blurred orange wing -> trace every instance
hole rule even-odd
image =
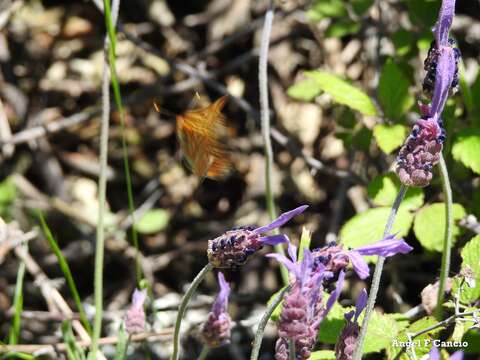
[[[221,111],[226,103],[227,97],[225,96],[220,98],[205,108],[187,111],[184,115],[177,116],[176,125],[177,135],[182,152],[187,161],[188,165],[194,174],[200,177],[206,177],[214,179],[218,179],[228,175],[231,168],[231,155],[224,141],[230,130]]]

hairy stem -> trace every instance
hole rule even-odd
[[[108,34],[105,38],[104,46],[105,56],[102,83],[102,120],[100,134],[100,152],[99,161],[100,167],[98,185],[98,198],[99,204],[96,234],[95,264],[94,277],[94,296],[95,312],[91,350],[89,358],[93,360],[97,358],[98,342],[100,336],[102,324],[103,300],[103,273],[105,232],[104,225],[104,219],[106,200],[108,146],[110,111],[110,94],[109,90],[111,63],[115,53],[115,37],[111,30],[117,20],[120,0],[113,0],[111,12],[110,8],[110,4],[109,0],[104,0],[104,10],[106,26]]]
[[[289,339],[289,360],[296,360],[296,352],[295,341],[293,339]]]
[[[179,307],[175,324],[173,343],[173,351],[172,355],[171,360],[176,360],[179,358],[180,336],[180,332],[181,322],[183,318],[186,308],[193,294],[197,288],[208,272],[209,272],[213,269],[213,265],[209,262],[197,275],[192,282],[186,292],[179,306]]]
[[[265,192],[267,209],[269,216],[272,221],[277,217],[272,186],[273,153],[271,139],[270,118],[268,92],[268,77],[267,70],[269,45],[274,13],[273,6],[270,6],[265,15],[265,20],[262,32],[259,56],[258,74],[259,84],[262,135],[264,143],[265,165]],[[281,273],[284,284],[287,285],[289,281],[288,270],[281,264]],[[283,247],[278,243],[275,247],[276,252],[283,255],[285,254]],[[279,233],[277,228],[274,233]]]
[[[283,299],[283,295],[288,291],[289,291],[291,287],[287,286],[278,293],[272,301],[268,304],[267,308],[260,321],[256,332],[253,344],[252,349],[250,360],[257,360],[259,355],[260,348],[262,343],[264,331],[267,324],[276,307],[280,304]]]
[[[442,305],[444,298],[445,284],[449,275],[451,252],[453,224],[453,204],[451,187],[447,167],[442,153],[440,160],[439,165],[443,191],[445,198],[446,226],[443,247],[441,267],[437,300],[437,306],[435,311],[435,315],[438,320],[441,320],[443,311]]]
[[[203,347],[201,352],[198,357],[197,360],[204,360],[206,359],[210,349],[207,345],[203,345],[205,346]]]
[[[376,264],[366,308],[365,315],[362,324],[357,344],[353,356],[353,360],[359,360],[361,359],[363,344],[364,343],[368,325],[372,314],[379,288],[385,258],[381,256],[378,256]],[[398,210],[407,190],[406,186],[402,184],[393,205],[385,227],[383,236],[385,237],[390,234]]]

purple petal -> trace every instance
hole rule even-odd
[[[451,47],[441,47],[437,63],[435,85],[431,106],[431,115],[439,117],[443,109],[448,98],[449,90],[454,77],[456,66],[454,51]]]
[[[277,234],[279,235],[274,235],[262,237],[260,239],[261,242],[268,245],[275,245],[283,243],[288,243],[289,241],[288,237],[286,235],[282,234]]]
[[[432,347],[429,353],[430,360],[440,360],[440,353],[437,347],[433,346]]]
[[[414,249],[406,243],[403,239],[395,239],[395,235],[390,235],[385,238],[373,244],[361,247],[353,250],[363,256],[368,255],[378,255],[384,257],[389,257],[399,253],[405,254]]]
[[[230,292],[230,287],[228,283],[226,281],[224,276],[222,272],[218,272],[218,280],[220,288],[219,292],[212,306],[212,311],[215,315],[219,316],[222,312],[226,311],[226,309],[228,305],[228,299]]]
[[[300,214],[305,211],[308,207],[308,205],[303,205],[292,210],[284,213],[279,216],[279,217],[269,224],[265,226],[258,228],[254,230],[255,233],[260,234],[280,227],[290,220],[290,219],[299,214]]]
[[[311,270],[313,263],[313,258],[311,253],[308,249],[304,249],[304,257],[301,262],[300,265],[300,277],[296,279],[299,281],[301,287],[302,287],[305,281],[309,278],[311,271]]]
[[[344,318],[349,322],[351,322],[351,321],[355,314],[355,310],[353,310],[349,312],[344,314]]]
[[[463,360],[464,355],[463,351],[457,351],[450,356],[450,360]]]
[[[321,323],[333,306],[339,297],[343,288],[343,284],[345,276],[345,272],[340,270],[339,274],[335,289],[331,294],[327,302],[324,310],[320,315],[318,319],[315,323],[317,325]]]
[[[435,27],[434,31],[437,44],[437,47],[444,46],[448,45],[448,35],[452,22],[455,10],[455,0],[443,0],[439,13],[439,18]]]
[[[368,277],[369,275],[369,269],[368,265],[361,255],[360,253],[355,250],[352,250],[347,252],[349,259],[352,264],[354,270],[360,278],[360,279],[364,279]]]
[[[294,262],[298,261],[297,260],[297,247],[294,245],[289,241],[288,244],[287,251],[291,260]],[[288,240],[288,237],[287,238]]]
[[[147,290],[145,289],[141,290],[135,289],[133,294],[132,297],[132,307],[136,309],[142,309],[147,296]]]
[[[354,321],[356,322],[361,313],[364,309],[367,303],[368,296],[367,292],[364,287],[357,299],[355,307],[356,307]]]
[[[271,253],[266,255],[266,257],[272,258],[276,260],[280,263],[284,265],[287,269],[297,277],[299,276],[297,264],[293,262],[284,256],[276,253]]]

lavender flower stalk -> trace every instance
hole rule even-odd
[[[454,16],[455,0],[444,0],[440,11],[439,20],[435,28],[435,39],[425,61],[424,67],[427,72],[423,83],[423,87],[426,93],[432,96],[430,105],[421,105],[421,117],[414,126],[409,136],[400,151],[397,160],[396,171],[401,182],[406,186],[423,187],[428,186],[433,176],[432,169],[440,160],[442,148],[446,137],[441,116],[444,107],[449,95],[453,94],[458,86],[458,64],[460,56],[459,50],[454,47],[455,42],[447,36]]]
[[[127,333],[131,334],[138,333],[144,331],[145,327],[145,316],[144,305],[147,295],[147,289],[141,290],[135,289],[135,290],[132,296],[132,303],[125,316],[125,328]]]
[[[215,268],[233,268],[244,265],[248,258],[253,254],[259,250],[265,245],[274,245],[287,242],[286,236],[282,234],[269,236],[262,236],[262,234],[269,231],[280,227],[297,215],[305,211],[308,206],[303,205],[281,215],[271,223],[265,226],[257,228],[247,227],[243,227],[228,231],[213,240],[209,240],[207,253],[209,261]]]
[[[336,344],[335,349],[336,360],[351,360],[355,349],[360,330],[360,327],[358,323],[358,319],[360,315],[366,306],[368,294],[364,288],[356,301],[355,309],[344,315],[347,323],[340,334],[339,339]]]
[[[294,343],[295,359],[308,359],[315,344],[319,326],[339,296],[341,291],[345,274],[343,270],[339,272],[336,288],[324,305],[322,296],[323,292],[322,282],[325,277],[330,277],[331,273],[326,271],[324,266],[315,263],[312,253],[308,249],[304,249],[304,259],[299,263],[296,256],[297,248],[289,243],[288,252],[290,259],[278,254],[268,254],[267,256],[275,259],[285,265],[292,277],[291,290],[285,294],[279,325],[279,339],[277,340],[275,358],[279,360],[289,360],[289,343]]]
[[[228,305],[228,299],[230,292],[230,286],[226,281],[223,274],[219,271],[218,275],[218,279],[220,290],[212,306],[211,312],[209,313],[206,321],[203,325],[201,331],[201,337],[204,344],[210,348],[218,347],[229,342],[230,341],[231,319],[227,311]]]

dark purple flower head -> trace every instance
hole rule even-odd
[[[271,223],[265,226],[257,228],[245,227],[228,231],[216,238],[208,241],[208,248],[207,253],[210,263],[217,268],[234,268],[243,265],[247,261],[250,256],[262,248],[265,244],[270,245],[274,245],[287,242],[288,240],[285,235],[262,236],[262,234],[269,231],[280,227],[297,215],[305,211],[308,206],[304,205],[285,213],[281,215]]]
[[[335,346],[335,352],[337,360],[351,360],[353,357],[353,353],[355,349],[360,330],[360,327],[358,323],[358,318],[365,307],[367,302],[368,295],[364,288],[357,300],[356,304],[355,309],[345,315],[345,319],[347,320],[347,323],[340,334],[339,338]]]
[[[325,305],[323,303],[323,287],[322,282],[327,273],[323,267],[314,266],[312,253],[307,249],[304,250],[304,257],[301,262],[297,262],[296,252],[297,248],[289,243],[288,251],[290,259],[278,254],[268,254],[267,256],[275,259],[285,265],[289,271],[291,276],[291,290],[285,295],[279,322],[279,338],[276,344],[276,359],[281,360],[288,359],[288,342],[292,339],[295,343],[296,359],[308,359],[315,344],[317,332],[320,324],[327,314],[340,294],[343,285],[344,273],[340,272],[336,289],[330,296]]]
[[[145,327],[145,316],[144,305],[147,295],[147,289],[140,290],[136,289],[135,290],[132,296],[132,303],[130,307],[127,311],[125,317],[125,328],[127,332],[131,334],[140,332],[144,331]]]
[[[429,354],[429,359],[432,360],[440,360],[442,359],[440,353],[440,352],[436,346],[433,346],[430,351]],[[462,360],[464,356],[464,355],[462,351],[457,351],[451,355],[449,359],[452,360]]]
[[[208,346],[212,348],[228,343],[230,341],[231,319],[227,311],[228,305],[228,299],[230,292],[230,286],[226,281],[223,274],[219,271],[218,275],[218,279],[220,290],[212,306],[212,310],[208,315],[206,322],[202,325],[201,333],[202,341]]]
[[[353,250],[345,250],[341,244],[326,246],[313,251],[314,263],[317,266],[323,266],[326,272],[335,274],[344,270],[350,262],[354,270],[361,279],[366,279],[369,275],[369,268],[367,263],[362,256],[376,255],[384,257],[389,257],[399,253],[405,254],[414,249],[406,243],[403,239],[396,239],[394,235],[388,235],[387,237],[373,244],[364,246]]]

